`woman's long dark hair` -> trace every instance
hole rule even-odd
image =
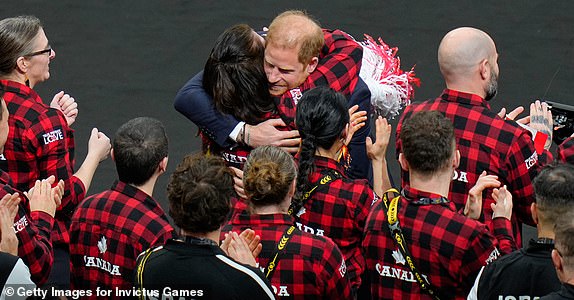
[[[306,192],[309,186],[309,175],[314,171],[314,158],[316,150],[319,147],[326,149],[330,149],[337,139],[341,138],[344,130],[349,122],[349,115],[347,107],[347,101],[343,95],[334,91],[327,87],[317,87],[306,92],[297,104],[296,119],[296,125],[298,129],[302,140],[301,145],[297,183],[297,187],[296,200],[300,199],[301,195]]]
[[[262,121],[262,115],[273,110],[274,106],[269,94],[267,80],[263,67],[264,45],[257,40],[254,32],[247,24],[237,24],[224,31],[218,38],[205,65],[203,79],[203,85],[205,90],[213,99],[215,107],[220,112],[233,115],[238,119],[251,124],[256,124]]]

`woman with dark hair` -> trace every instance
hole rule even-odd
[[[245,164],[243,182],[251,210],[235,215],[228,225],[223,228],[222,233],[229,230],[238,231],[250,228],[260,235],[263,247],[258,259],[259,266],[263,268],[266,276],[271,282],[277,297],[287,296],[293,299],[352,299],[350,285],[347,278],[345,260],[337,246],[329,239],[302,231],[294,226],[294,218],[288,214],[291,199],[295,192],[296,166],[291,155],[277,147],[263,146],[253,150]]]
[[[296,124],[302,139],[296,188],[297,192],[291,207],[292,213],[295,217],[297,226],[308,232],[329,237],[338,245],[345,257],[350,280],[355,290],[361,283],[360,277],[364,270],[364,260],[360,249],[362,234],[366,219],[372,204],[377,198],[367,181],[349,179],[338,160],[345,157],[346,145],[350,139],[353,131],[350,127],[346,100],[344,96],[327,87],[317,87],[305,93],[297,105]],[[380,129],[386,130],[386,141],[390,133],[390,125],[382,126],[383,119],[378,118],[377,123],[377,135]],[[381,190],[391,186],[387,178],[374,177],[374,182],[378,185],[385,183]],[[381,168],[386,171],[386,165],[383,158],[378,158],[377,162],[373,161],[373,168]],[[367,139],[367,149],[373,144]],[[374,158],[368,149],[369,155]]]
[[[61,205],[56,214],[56,221],[51,235],[56,263],[52,269],[50,282],[63,287],[69,286],[69,236],[68,229],[71,216],[78,203],[84,198],[86,191],[89,187],[94,173],[100,161],[107,157],[111,147],[109,139],[94,127],[88,145],[88,153],[84,162],[74,175],[74,140],[73,131],[69,126],[75,119],[77,112],[73,99],[61,92],[54,97],[52,104],[56,109],[46,106],[40,97],[32,88],[37,84],[50,78],[49,64],[55,57],[55,52],[50,45],[39,19],[32,16],[21,16],[0,20],[0,88],[5,91],[4,98],[10,115],[8,121],[9,133],[0,162],[0,168],[8,173],[19,191],[26,191],[33,187],[36,180],[54,175],[57,181],[64,180],[65,190]],[[35,262],[29,262],[33,280],[38,284],[45,283],[52,263],[51,258],[42,260],[42,266]],[[34,252],[28,248],[27,252]]]
[[[267,80],[263,67],[264,39],[246,24],[239,24],[226,29],[218,38],[205,65],[203,75],[203,86],[205,90],[212,98],[216,109],[222,113],[231,115],[250,124],[256,124],[264,120],[264,114],[273,112],[275,108],[268,91]]]
[[[279,118],[268,91],[267,80],[263,67],[264,39],[246,24],[239,24],[226,29],[218,38],[205,65],[202,77],[202,84],[204,91],[212,98],[212,102],[218,113],[230,115],[246,124],[254,125],[271,118]],[[249,133],[243,125],[237,133],[236,143],[227,147],[222,147],[204,130],[199,130],[202,138],[202,147],[204,152],[221,155],[227,162],[229,166],[241,169],[252,147],[248,146],[249,138]]]

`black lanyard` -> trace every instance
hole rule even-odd
[[[334,170],[329,169],[324,176],[313,185],[308,191],[304,193],[300,200],[296,203],[295,201],[292,202],[288,211],[289,215],[293,216],[298,213],[300,209],[301,209],[311,196],[319,187],[328,185],[331,182],[342,177],[340,173]]]
[[[431,296],[434,300],[441,300],[428,278],[422,276],[415,265],[411,254],[407,246],[406,241],[399,224],[398,215],[399,203],[401,195],[399,193],[396,189],[390,189],[383,194],[383,207],[386,217],[387,215],[388,227],[392,237],[406,261],[410,269],[422,290]],[[393,193],[398,194],[389,202],[388,193]],[[435,200],[442,204],[444,200]],[[437,198],[438,199],[444,198],[448,202],[445,197]],[[421,198],[424,199],[434,199],[432,198]],[[425,200],[422,202],[430,202]]]
[[[179,238],[180,239],[174,239],[174,241],[180,242],[192,245],[207,245],[214,246],[218,247],[219,245],[214,241],[210,239],[204,238],[199,238],[191,236],[184,236],[183,239]]]

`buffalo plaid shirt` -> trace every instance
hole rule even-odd
[[[552,155],[547,150],[539,156],[535,151],[530,132],[519,127],[514,121],[506,121],[497,116],[495,112],[491,111],[488,102],[476,95],[446,89],[439,98],[407,106],[397,127],[397,157],[401,150],[400,133],[403,121],[410,117],[415,112],[427,110],[437,110],[453,121],[457,143],[457,147],[461,155],[460,164],[454,175],[449,198],[456,206],[459,211],[464,207],[468,192],[475,183],[483,170],[492,175],[497,175],[499,180],[506,185],[513,196],[514,203],[512,221],[514,234],[518,245],[521,245],[521,224],[525,223],[535,226],[531,217],[530,205],[534,200],[534,194],[531,182],[537,174],[541,166],[552,160]],[[492,210],[490,204],[495,203],[489,191],[483,201],[483,213],[480,220],[492,228]],[[408,182],[408,173],[402,173],[403,185]]]
[[[85,188],[82,182],[77,177],[73,176],[74,154],[74,138],[73,131],[68,125],[62,113],[45,105],[37,93],[25,85],[7,80],[0,80],[0,84],[5,91],[4,97],[9,113],[9,125],[10,131],[4,148],[3,157],[0,157],[0,168],[9,174],[18,190],[27,191],[34,186],[35,180],[48,178],[51,174],[55,176],[57,181],[64,180],[66,189],[62,199],[62,203],[56,213],[56,221],[52,235],[52,243],[69,244],[69,235],[67,230],[71,216],[78,203],[84,198]]]
[[[40,211],[30,212],[29,205],[29,201],[22,193],[17,191],[12,188],[12,181],[8,174],[0,170],[0,198],[7,194],[13,194],[18,192],[21,200],[19,204],[18,210],[13,227],[19,241],[18,252],[18,256],[23,260],[30,270],[32,280],[38,285],[45,283],[51,271],[53,262],[53,255],[52,244],[50,238],[50,233],[54,225],[54,219],[48,213]]]
[[[296,129],[294,122],[296,109],[296,105],[302,96],[303,92],[317,86],[330,86],[334,91],[340,92],[348,98],[354,90],[359,78],[359,73],[361,65],[363,51],[361,46],[349,35],[339,30],[329,30],[323,29],[325,42],[323,47],[319,56],[319,63],[317,67],[306,79],[300,87],[289,90],[279,97],[274,97],[275,102],[281,116],[287,125],[292,129]]]
[[[343,176],[323,186],[318,186],[311,196],[304,204],[302,209],[295,214],[296,224],[300,230],[321,236],[326,236],[332,239],[342,252],[346,261],[348,277],[354,288],[358,288],[361,282],[361,275],[364,270],[364,260],[361,250],[361,241],[366,220],[372,204],[376,198],[374,193],[366,180],[352,180],[344,175],[344,169],[335,160],[315,155],[315,171],[308,177],[313,186],[331,169],[337,172]]]
[[[277,298],[300,299],[351,299],[351,287],[346,275],[346,269],[343,256],[337,247],[331,240],[300,231],[296,229],[289,241],[270,281],[276,294]],[[265,268],[273,258],[277,250],[277,244],[286,230],[294,224],[294,219],[286,214],[251,215],[247,213],[242,213],[236,215],[222,230],[222,239],[224,233],[231,231],[240,232],[247,228],[251,228],[261,237],[262,251],[258,258],[258,263],[261,268]]]
[[[425,205],[413,203],[413,199],[441,197],[439,195],[423,192],[406,186],[401,197],[398,212],[398,220],[414,262],[422,276],[426,276],[441,298],[450,299],[465,299],[481,267],[491,262],[502,254],[510,253],[516,249],[512,233],[511,222],[504,218],[493,219],[494,236],[484,224],[466,217],[456,212],[456,208],[452,202]],[[430,297],[421,290],[419,285],[389,232],[387,217],[384,212],[382,201],[378,201],[368,217],[363,244],[371,286],[371,299],[421,299]]]
[[[568,162],[569,163],[574,164],[574,137],[570,137],[562,143],[560,145],[558,149],[558,155],[560,160],[564,162]]]
[[[70,242],[72,287],[78,289],[91,289],[95,291],[97,287],[112,289],[116,287],[132,289],[132,278],[137,256],[142,252],[152,246],[164,244],[166,240],[175,237],[174,230],[170,224],[164,211],[154,199],[134,186],[117,181],[110,190],[91,196],[81,203],[73,216],[70,231]]]

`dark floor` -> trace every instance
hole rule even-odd
[[[64,90],[75,97],[80,107],[79,117],[75,125],[78,166],[85,155],[90,128],[97,127],[111,137],[118,126],[135,116],[151,116],[162,120],[167,127],[170,140],[170,172],[186,153],[198,150],[199,140],[195,137],[196,127],[175,111],[172,105],[174,94],[191,76],[201,69],[214,40],[226,27],[238,23],[246,23],[256,28],[264,26],[277,14],[286,9],[304,9],[313,14],[326,28],[340,28],[360,39],[363,33],[382,37],[389,45],[398,47],[404,70],[416,64],[416,73],[422,80],[422,85],[416,92],[416,101],[437,96],[444,86],[436,63],[436,52],[440,38],[451,29],[460,26],[474,26],[487,31],[498,45],[500,70],[499,95],[491,102],[494,109],[524,105],[535,99],[542,98],[574,105],[570,89],[574,79],[574,1],[531,0],[527,1],[464,0],[460,1],[355,1],[344,0],[328,1],[249,1],[179,0],[157,1],[112,0],[90,1],[65,0],[51,1],[27,0],[3,0],[0,9],[0,18],[25,14],[34,14],[43,21],[46,33],[58,55],[51,65],[51,79],[36,87],[44,100],[48,102],[57,91]],[[115,168],[109,159],[100,166],[89,193],[95,193],[108,188],[115,178]],[[166,207],[165,188],[168,176],[163,176],[156,188],[155,197]],[[398,175],[398,166],[393,162],[392,171]]]

